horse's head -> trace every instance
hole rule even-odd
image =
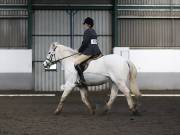
[[[78,53],[77,51],[70,48],[66,46],[60,44],[56,42],[55,42],[51,44],[50,43],[49,51],[47,55],[46,59],[43,63],[44,68],[50,68],[50,66],[56,63],[60,60],[72,57]]]
[[[56,50],[57,46],[55,45],[58,43],[55,42],[51,44],[50,43],[49,51],[47,55],[46,59],[43,63],[44,68],[50,68],[50,66],[56,63],[57,58],[56,54]]]

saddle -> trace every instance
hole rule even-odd
[[[82,83],[80,86],[77,82],[78,86],[77,84],[78,87],[96,86],[101,85],[107,82],[111,82],[110,78],[106,76],[100,74],[88,73],[84,73],[84,77],[86,81],[84,86],[83,84],[82,86]],[[89,64],[92,60],[95,60],[100,58],[104,55],[96,55],[98,56],[93,56],[88,59],[80,64],[81,71],[84,72],[87,68]]]
[[[96,60],[102,57],[103,55],[102,54],[100,55],[93,56],[88,59],[80,64],[80,67],[83,73],[87,68],[88,66],[91,61]]]

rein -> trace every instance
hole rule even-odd
[[[79,54],[80,53],[77,53],[70,55],[62,58],[54,61],[50,63],[54,64],[63,60],[64,59],[68,58],[75,55]]]

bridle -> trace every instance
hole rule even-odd
[[[65,59],[73,56],[78,54],[80,53],[75,53],[71,55],[64,57],[60,59],[56,60],[55,53],[54,53],[57,47],[57,46],[53,49],[53,53],[52,51],[49,58],[46,58],[46,60],[50,62],[52,64],[57,64],[55,63],[60,62]],[[53,57],[55,60],[56,61],[53,61]],[[48,63],[46,64],[49,66],[50,66]]]

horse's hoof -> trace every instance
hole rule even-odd
[[[135,116],[141,116],[140,112],[136,109],[132,109],[134,110],[131,110],[132,115]]]
[[[94,110],[90,112],[91,115],[95,115],[95,110]]]
[[[95,115],[96,111],[96,106],[92,106],[92,109],[90,109],[90,113],[91,115]]]
[[[99,115],[106,115],[107,114],[109,110],[107,106],[105,106],[101,108],[97,110],[96,109],[96,113]]]
[[[57,109],[54,111],[54,115],[58,115],[62,112],[61,111]]]

